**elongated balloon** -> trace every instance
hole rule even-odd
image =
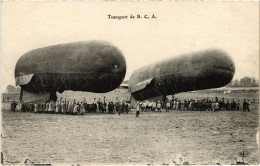
[[[155,63],[142,67],[134,71],[129,80],[129,85],[130,91],[136,100],[144,100],[149,98],[158,96],[163,95],[163,96],[170,95],[182,92],[205,89],[222,87],[229,83],[232,79],[234,75],[235,71],[234,63],[230,57],[223,50],[212,49],[183,55],[176,57],[171,58]]]

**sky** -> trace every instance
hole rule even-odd
[[[135,69],[153,62],[187,53],[213,48],[222,49],[230,55],[235,62],[236,72],[233,79],[239,79],[245,76],[259,78],[259,2],[2,2],[1,49],[1,87],[3,91],[7,85],[15,85],[14,71],[16,63],[21,56],[27,52],[34,49],[51,45],[80,41],[99,40],[105,40],[117,46],[123,53],[127,63],[127,70],[125,78],[127,80]],[[128,16],[128,19],[109,19],[107,15],[118,16]],[[148,15],[150,19],[136,19],[137,14],[141,16]],[[135,16],[135,19],[129,19],[130,15]],[[155,18],[151,18],[154,13]]]

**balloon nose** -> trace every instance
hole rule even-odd
[[[212,59],[212,63],[214,67],[214,68],[222,70],[224,70],[229,73],[233,76],[235,72],[235,66],[234,62],[230,56],[226,53],[220,50],[216,50],[218,51],[215,51],[213,55],[216,58]]]
[[[230,72],[232,76],[232,78],[230,79],[232,79],[235,73],[235,66],[233,61],[230,57],[226,57],[228,58],[227,68]]]
[[[126,63],[124,57],[118,57],[118,59],[114,60],[114,61],[111,66],[111,73],[114,74],[118,74],[122,73],[120,74],[125,75],[126,69]]]
[[[222,76],[223,74],[222,78],[224,78],[224,74],[225,75],[227,83],[231,81],[232,80],[235,73],[235,65],[231,57],[226,54],[222,54],[222,58],[221,57],[221,56],[219,57],[223,60],[221,60],[217,63],[219,64],[217,68],[220,69],[222,69]]]
[[[229,67],[231,71],[235,72],[235,67],[234,63],[230,63],[230,66]]]

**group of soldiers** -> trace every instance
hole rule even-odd
[[[223,97],[220,101],[216,96],[215,100],[204,99],[200,100],[195,100],[191,99],[185,100],[187,99],[182,100],[175,98],[171,100],[167,99],[164,101],[156,101],[158,102],[153,101],[149,101],[138,103],[139,105],[140,103],[140,110],[143,111],[156,111],[161,112],[161,109],[165,109],[167,113],[170,110],[179,110],[200,111],[225,111],[223,110],[233,111],[240,110],[240,101],[239,99],[235,100],[236,99],[229,100],[225,100]],[[243,106],[243,111],[247,111],[250,112],[250,107],[249,109],[250,101],[244,99]]]
[[[24,112],[44,113],[51,114],[65,114],[78,115],[82,115],[85,113],[85,109],[84,104],[83,102],[79,103],[80,102],[74,103],[76,102],[62,101],[50,101],[48,102],[38,102],[34,103],[22,104],[22,106],[21,110]]]
[[[119,115],[122,113],[128,113],[129,111],[129,102],[124,101],[120,101],[118,100],[114,102],[115,101],[109,101],[108,103],[105,101],[101,102],[103,101],[98,100],[97,102],[95,101],[88,103],[85,101],[77,102],[74,100],[73,102],[64,100],[66,101],[60,101],[38,102],[32,103],[22,104],[21,110],[24,112],[44,113],[51,114],[62,114],[79,115],[83,115],[86,113],[100,112],[101,113],[118,113]],[[15,104],[11,103],[11,110],[15,112],[15,107],[13,110],[12,107]]]
[[[92,113],[96,112],[113,114],[118,113],[119,115],[123,113],[127,114],[130,110],[130,107],[135,109],[139,116],[139,111],[145,112],[148,111],[156,111],[161,112],[163,108],[167,113],[170,110],[178,110],[201,111],[222,111],[227,110],[231,111],[240,110],[240,100],[225,100],[223,97],[220,101],[216,96],[215,100],[210,100],[206,99],[200,100],[191,100],[193,99],[185,100],[187,99],[181,100],[177,98],[162,100],[155,101],[137,102],[136,106],[131,106],[129,101],[124,101],[126,100],[121,101],[119,100],[106,102],[106,100],[102,101],[99,99],[96,103],[96,99],[92,102],[88,103],[85,100],[80,102],[72,101],[74,102],[68,101],[56,101],[41,102],[22,104],[21,110],[24,112],[28,111],[30,112],[39,113],[60,114],[83,115],[86,113]],[[250,101],[244,99],[242,104],[243,108],[243,111],[250,112]],[[17,104],[16,102],[11,102],[11,110],[15,111]]]

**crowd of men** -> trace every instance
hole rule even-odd
[[[156,101],[149,101],[138,103],[140,105],[141,111],[156,111],[161,112],[161,109],[165,109],[167,113],[170,110],[179,110],[200,111],[225,111],[223,110],[231,111],[240,110],[241,106],[239,105],[241,104],[239,98],[238,100],[232,99],[231,101],[229,100],[225,100],[223,97],[220,101],[216,96],[215,100],[204,99],[202,100],[195,100],[191,99],[185,100],[187,99],[182,100],[175,98],[168,100],[168,99],[160,101],[154,102]],[[244,99],[242,107],[243,107],[243,112],[245,111],[250,112],[250,101]]]
[[[22,104],[21,109],[21,111],[26,112],[42,113],[53,114],[62,114],[79,115],[83,115],[86,113],[100,112],[101,113],[118,113],[119,115],[122,113],[128,113],[129,111],[129,102],[125,101],[120,101],[118,100],[114,102],[115,101],[110,101],[108,102],[99,100],[96,102],[87,103],[86,101],[77,102],[74,100],[73,102],[64,100],[66,101],[62,101],[36,102],[32,103]],[[11,110],[14,111],[17,104],[11,103]]]
[[[161,112],[163,108],[167,113],[171,110],[177,110],[200,111],[222,111],[226,110],[230,111],[241,110],[241,103],[239,99],[237,100],[233,99],[230,101],[223,98],[220,101],[217,97],[213,100],[205,99],[201,100],[197,100],[187,99],[181,100],[177,98],[169,99],[154,101],[137,102],[136,105],[131,106],[129,101],[121,101],[117,99],[116,101],[109,101],[109,102],[98,100],[96,103],[96,100],[88,104],[86,101],[77,102],[74,100],[73,102],[69,101],[57,101],[41,102],[22,104],[21,111],[26,112],[26,111],[31,112],[38,113],[59,114],[82,115],[86,113],[92,113],[96,112],[113,114],[118,113],[119,115],[123,113],[127,114],[130,110],[130,107],[135,109],[137,118],[139,115],[139,111],[145,112],[148,111],[152,111]],[[244,99],[243,103],[242,101],[243,112],[250,112],[250,101]],[[15,111],[17,104],[16,102],[11,102],[11,110]]]

